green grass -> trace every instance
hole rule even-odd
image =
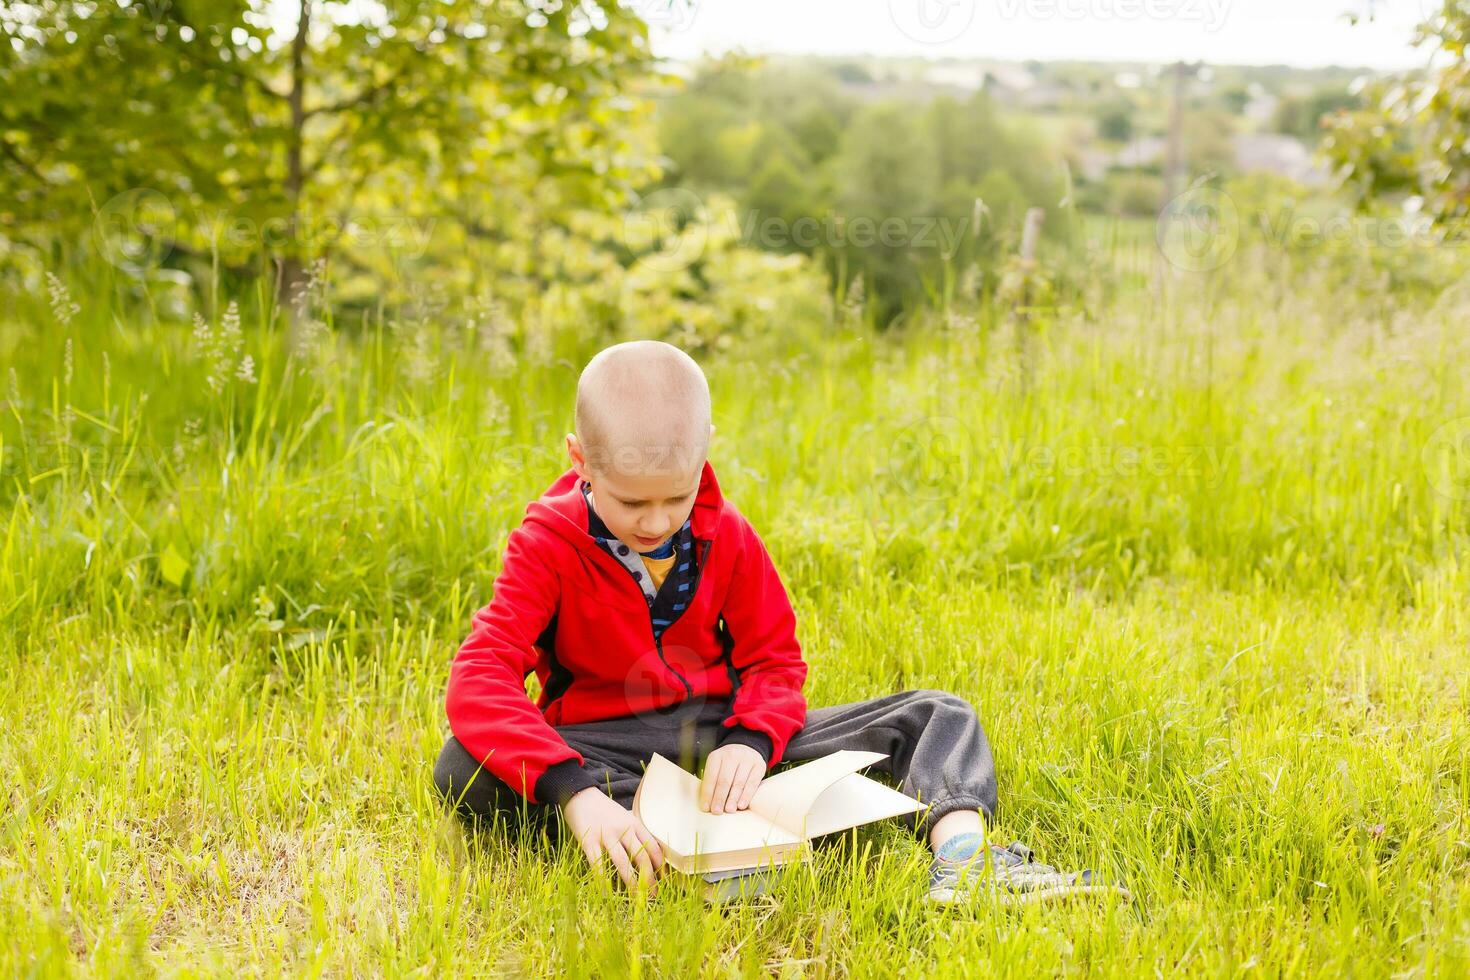
[[[443,324],[341,325],[298,354],[247,313],[240,352],[138,311],[97,278],[68,324],[37,288],[9,297],[0,334],[7,407],[0,422],[0,726],[9,800],[0,827],[0,971],[10,975],[181,973],[703,975],[1248,974],[1462,975],[1470,964],[1470,758],[1466,658],[1470,480],[1423,451],[1470,410],[1465,298],[1414,298],[1361,276],[1346,290],[1330,268],[1244,254],[1213,280],[1185,277],[1117,291],[1028,335],[924,327],[881,339],[820,323],[783,325],[701,356],[714,391],[718,429],[711,456],[724,488],[764,534],[798,608],[814,706],[923,686],[956,691],[976,704],[998,756],[1003,830],[1056,864],[1096,866],[1129,882],[1136,905],[932,911],[918,897],[928,854],[889,825],[835,840],[768,900],[732,911],[706,910],[690,888],[668,887],[642,907],[569,849],[463,829],[435,800],[428,773],[446,732],[441,701],[450,658],[493,578],[504,537],[530,500],[561,470],[576,371],[609,337],[586,337],[576,303],[549,302],[505,336]],[[219,362],[250,352],[258,380],[208,385],[211,346]]]

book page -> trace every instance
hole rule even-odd
[[[716,814],[699,809],[699,779],[655,752],[648,765],[635,800],[635,809],[640,819],[656,837],[678,852],[689,855],[752,849],[768,846],[799,843],[802,839],[750,810]]]
[[[804,839],[802,832],[803,823],[819,797],[835,783],[860,769],[886,758],[885,753],[849,750],[842,750],[766,778],[759,787],[750,802],[750,809],[800,839]],[[856,814],[856,824],[872,819]]]
[[[647,828],[671,849],[685,855],[713,855],[802,842],[812,837],[923,809],[922,803],[855,771],[887,757],[883,753],[843,750],[764,779],[747,810],[715,815],[699,809],[699,779],[656,752],[650,761],[635,797],[634,809]]]
[[[918,811],[925,807],[921,802],[860,773],[854,773],[840,779],[820,795],[808,813],[804,829],[807,837],[815,837],[887,818]]]

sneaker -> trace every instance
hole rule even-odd
[[[943,904],[956,904],[974,900],[977,896],[993,894],[1000,905],[1012,905],[1090,895],[1112,895],[1129,902],[1131,895],[1124,887],[1101,882],[1093,871],[1061,872],[1052,866],[1035,861],[1033,852],[1021,842],[1013,842],[1007,847],[986,843],[980,833],[965,833],[952,838],[939,848],[932,862],[927,897],[930,901]]]

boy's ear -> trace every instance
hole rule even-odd
[[[569,432],[566,436],[566,446],[569,459],[574,470],[581,479],[587,479],[585,471],[586,460],[578,439],[575,434]]]

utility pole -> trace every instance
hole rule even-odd
[[[1033,302],[1038,271],[1037,252],[1040,235],[1045,218],[1045,210],[1039,207],[1031,207],[1025,214],[1020,252],[1015,267],[1020,278],[1020,290],[1018,299],[1015,337],[1023,391],[1031,388],[1032,370],[1031,342]]]
[[[1189,65],[1180,60],[1170,68],[1173,76],[1172,101],[1170,115],[1165,174],[1165,207],[1179,194],[1185,175],[1184,144],[1184,116],[1188,81],[1199,73],[1200,64]]]

